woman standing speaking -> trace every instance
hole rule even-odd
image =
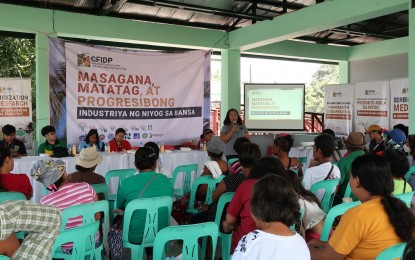
[[[243,123],[241,118],[239,115],[237,110],[232,108],[228,110],[224,122],[224,124],[221,130],[220,135],[221,140],[226,144],[224,154],[227,158],[227,160],[234,157],[237,157],[235,150],[233,148],[235,142],[237,138],[241,137],[245,137],[249,138],[249,134],[247,128]]]

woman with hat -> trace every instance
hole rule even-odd
[[[369,145],[369,152],[372,153],[376,153],[383,152],[385,149],[385,145],[383,141],[382,133],[382,129],[379,125],[375,125],[375,124],[369,126],[366,132],[367,135],[368,133],[370,140],[371,138]]]
[[[103,158],[93,147],[89,147],[82,150],[79,155],[76,159],[76,165],[75,167],[77,171],[72,173],[68,175],[68,181],[71,183],[85,182],[89,184],[96,184],[105,183],[105,178],[99,174],[95,173],[95,170],[98,164],[102,162]]]
[[[98,200],[97,194],[91,186],[85,182],[79,183],[69,183],[65,162],[61,160],[46,159],[46,160],[37,161],[31,169],[30,174],[35,180],[43,184],[47,190],[52,191],[40,200],[41,204],[48,205],[53,205],[57,207],[62,211],[66,208],[77,205],[91,203]],[[82,225],[82,216],[78,216],[80,217],[72,218],[67,222],[66,229],[73,228]],[[64,253],[71,254],[73,244],[64,244],[62,247]],[[96,236],[96,245],[99,245],[99,236]],[[99,213],[95,218],[100,219]]]

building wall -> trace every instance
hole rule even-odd
[[[367,81],[388,80],[398,78],[408,77],[408,54],[401,54],[399,55],[395,55],[363,60],[351,61],[349,64],[349,79],[350,83],[362,82]]]

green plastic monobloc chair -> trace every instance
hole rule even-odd
[[[401,199],[409,208],[411,204],[411,203],[414,193],[415,192],[408,192],[394,196],[399,199]]]
[[[6,256],[2,255],[0,255],[0,260],[9,260],[10,258]]]
[[[218,228],[221,224],[221,217],[227,203],[230,203],[235,193],[233,192],[226,192],[220,196],[217,207],[217,209],[215,217],[215,222],[218,226]],[[219,228],[218,230],[218,238],[221,242],[222,252],[222,260],[229,260],[231,255],[230,251],[231,247],[231,243],[232,233],[229,234],[221,232]],[[205,248],[206,243],[206,239],[204,239],[204,247],[202,248]],[[203,250],[202,253],[203,253],[207,250]]]
[[[94,239],[96,233],[97,233],[99,225],[99,220],[94,222],[86,225],[84,225],[60,232],[59,236],[56,239],[52,251],[52,257],[55,258],[74,260],[86,259],[85,257],[89,255],[89,259],[93,259],[93,255],[87,254],[87,248],[93,247],[95,242]],[[73,247],[72,254],[64,254],[60,251],[62,245],[69,242],[73,242]]]
[[[198,165],[196,164],[190,164],[188,165],[182,165],[175,168],[172,175],[172,184],[174,188],[177,178],[181,172],[182,174],[183,172],[183,188],[175,188],[174,191],[174,195],[177,199],[181,196],[190,192],[191,188],[192,172],[195,172],[195,176],[197,175],[198,169]]]
[[[23,194],[19,192],[0,192],[0,204],[6,201],[24,200],[26,200],[26,196]]]
[[[223,180],[224,176],[225,175],[221,175],[220,177],[215,179],[211,176],[201,176],[195,179],[192,185],[192,189],[190,195],[189,205],[187,210],[185,211],[189,213],[195,214],[199,212],[200,211],[194,208],[194,203],[196,195],[196,192],[199,185],[206,184],[208,185],[205,201],[206,204],[211,204],[212,202],[212,197],[213,193],[216,188],[217,185]]]
[[[212,245],[212,250],[215,250],[218,237],[218,227],[216,223],[210,222],[206,223],[190,225],[173,226],[165,228],[159,231],[156,237],[154,242],[153,257],[154,260],[159,260],[164,259],[165,251],[164,249],[167,242],[174,240],[183,240],[182,253],[182,260],[195,260],[199,259],[199,248],[198,239],[205,237],[211,237]],[[214,255],[214,252],[211,253]]]
[[[108,200],[109,193],[108,186],[106,183],[101,183],[103,184],[93,184],[91,185],[93,189],[94,189],[97,194],[100,193],[104,194],[105,201],[106,200]]]
[[[173,201],[172,197],[167,197],[165,196],[163,197],[146,198],[131,200],[127,205],[126,209],[124,213],[123,224],[123,246],[131,249],[131,259],[141,260],[143,257],[145,247],[152,247],[157,233],[158,233],[161,225],[165,227],[169,225],[170,218],[166,216],[166,223],[158,223],[159,215],[159,208],[167,208],[167,216],[171,215]],[[133,214],[136,210],[146,210],[146,219],[141,220],[145,223],[143,235],[143,240],[141,244],[133,244],[129,242],[129,232],[131,223],[131,219]]]
[[[324,190],[324,195],[321,201],[321,203],[323,210],[327,213],[330,209],[333,203],[335,191],[340,179],[330,179],[332,180],[327,180],[321,181],[316,183],[311,186],[310,191],[314,193],[316,195],[319,190]]]
[[[102,255],[104,246],[104,244],[107,240],[107,235],[106,228],[108,225],[108,217],[107,219],[109,208],[108,201],[104,200],[102,201],[98,201],[93,203],[76,205],[67,208],[62,211],[62,222],[60,230],[61,232],[65,231],[65,228],[68,220],[75,217],[82,216],[82,225],[86,225],[95,222],[95,213],[104,213],[103,221],[102,226],[102,231],[101,238],[102,242],[99,247],[95,248],[96,247],[87,248],[86,254],[91,256],[95,255],[95,259],[102,259]]]
[[[412,173],[415,173],[415,165],[412,165],[407,172],[405,176],[407,182],[409,182],[410,176],[411,178]]]
[[[227,161],[228,167],[234,162],[240,159],[238,158],[232,158]]]
[[[307,161],[307,157],[300,157],[298,158],[301,165],[302,170],[303,174],[307,168],[307,164],[306,166]]]
[[[135,169],[118,169],[116,170],[112,170],[108,171],[105,175],[106,184],[110,187],[110,183],[112,178],[118,178],[118,187],[117,192],[124,180],[133,175],[136,171]],[[109,211],[110,209],[109,219],[110,223],[113,223],[114,215],[113,210],[115,209],[116,203],[117,194],[113,194],[108,194],[107,200],[109,201]]]
[[[328,213],[324,222],[323,228],[320,239],[322,241],[328,241],[329,235],[333,225],[333,223],[336,217],[342,215],[349,209],[357,206],[361,204],[360,200],[355,202],[345,203],[343,203],[333,207]]]
[[[400,259],[402,258],[404,250],[407,244],[408,243],[399,243],[399,244],[392,246],[384,250],[377,256],[375,260],[383,260]]]

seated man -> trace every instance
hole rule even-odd
[[[27,154],[25,146],[23,142],[15,138],[16,136],[16,128],[13,126],[8,124],[3,126],[2,130],[3,134],[3,140],[0,141],[0,146],[5,146],[10,150],[11,154],[13,157],[26,156]]]
[[[33,204],[27,201],[20,200],[18,201],[10,201],[0,204],[0,255],[5,255],[13,259],[50,259],[52,248],[56,238],[58,236],[61,223],[61,214],[58,207]],[[23,240],[21,246],[13,231],[26,231],[30,234]]]
[[[370,125],[366,132],[369,136],[371,140],[370,139],[369,148],[369,152],[374,154],[381,153],[385,150],[385,143],[383,142],[382,131],[381,127],[378,125]]]
[[[331,157],[334,151],[335,147],[335,143],[333,137],[328,134],[322,134],[315,137],[314,141],[313,152],[313,158],[317,165],[313,167],[307,168],[305,171],[303,182],[306,189],[310,189],[312,185],[320,181],[331,179],[335,179],[340,178],[340,172],[339,168],[331,163]]]
[[[66,143],[62,141],[57,139],[56,132],[55,128],[53,126],[49,125],[44,127],[43,127],[41,131],[42,134],[46,139],[45,143],[40,144],[39,148],[38,149],[38,153],[45,153],[51,155],[53,155],[53,148],[58,147],[62,147],[66,149],[67,149],[67,147]]]

